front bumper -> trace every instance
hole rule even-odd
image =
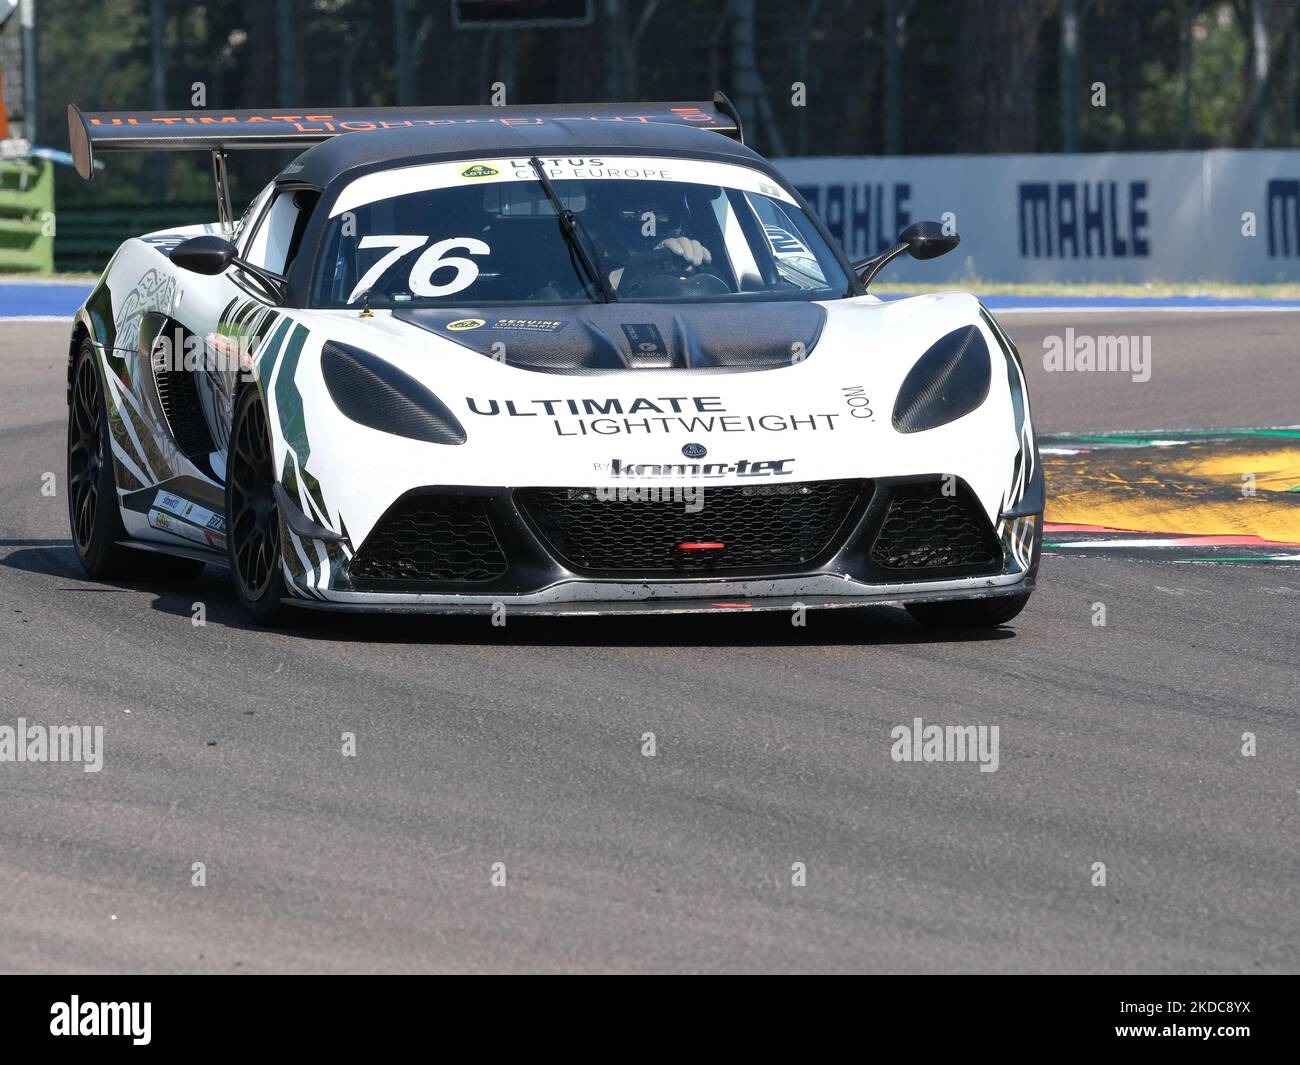
[[[476,581],[373,580],[353,583],[345,566],[326,587],[315,587],[311,596],[293,596],[285,602],[308,608],[363,612],[491,614],[505,608],[516,614],[561,615],[691,613],[835,608],[1025,594],[1034,588],[1041,540],[1041,515],[1000,518],[994,523],[979,514],[1000,558],[989,566],[933,566],[923,571],[901,572],[882,566],[873,550],[896,495],[934,477],[880,478],[865,484],[862,495],[821,553],[794,566],[737,568],[685,573],[607,571],[580,568],[567,561],[518,503],[514,492],[505,488],[428,487],[419,493],[472,500],[487,514],[508,564],[500,574]]]

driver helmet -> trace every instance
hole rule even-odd
[[[599,209],[596,213],[614,229],[621,244],[630,250],[647,250],[668,237],[681,235],[690,213],[685,192],[667,183],[642,181],[629,188],[594,189],[593,202]],[[613,187],[622,183],[609,182]],[[601,182],[592,182],[595,187]]]

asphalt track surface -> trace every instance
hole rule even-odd
[[[893,607],[810,615],[804,629],[780,615],[545,620],[316,618],[301,630],[267,634],[245,624],[220,569],[189,585],[99,585],[83,578],[69,544],[63,495],[41,495],[42,473],[64,470],[66,326],[0,324],[0,723],[104,724],[104,770],[90,775],[76,765],[0,764],[0,969],[7,971],[871,971],[1296,972],[1300,955],[1300,568],[1274,565],[1178,566],[1137,560],[1047,556],[1032,605],[1010,628],[967,638],[928,634]],[[1300,314],[1082,314],[1069,312],[1005,316],[1026,357],[1040,432],[1268,425],[1300,423]],[[1079,330],[1154,336],[1152,380],[1041,372],[1042,336]],[[927,723],[999,725],[1001,766],[894,763],[889,730],[918,716]],[[791,886],[792,863],[807,863],[807,887]],[[357,756],[341,757],[342,733],[356,734]],[[1242,733],[1256,734],[1258,755],[1242,757]],[[191,886],[193,862],[206,863],[206,887]],[[492,863],[505,862],[506,886],[491,886]],[[657,756],[641,755],[643,733],[656,733]],[[207,625],[191,625],[194,602],[206,603]],[[1093,886],[1093,862],[1106,863],[1106,886]],[[1095,602],[1107,606],[1107,626],[1092,625]]]

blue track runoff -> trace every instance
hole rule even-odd
[[[1257,310],[1300,310],[1300,300],[1273,300],[1243,297],[1187,296],[1161,296],[1139,297],[1098,295],[1032,296],[991,295],[980,298],[992,310],[1115,309],[1198,310],[1216,309]],[[0,318],[71,318],[90,293],[92,285],[86,282],[0,282]],[[882,297],[889,300],[906,298],[906,294]]]
[[[89,295],[93,286],[86,282],[61,282],[33,283],[16,282],[12,283],[0,283],[0,318],[38,318],[47,317],[71,319],[76,311]]]

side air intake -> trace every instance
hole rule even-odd
[[[151,352],[150,365],[160,405],[166,420],[168,429],[185,457],[195,460],[208,456],[216,449],[202,406],[193,372],[173,367],[169,356],[172,346],[162,342],[161,336]]]

